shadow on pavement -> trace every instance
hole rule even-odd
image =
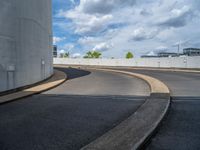
[[[68,80],[69,80],[81,77],[86,76],[90,74],[91,74],[91,72],[79,69],[71,68],[56,68],[55,66],[55,69],[65,72],[67,74]]]

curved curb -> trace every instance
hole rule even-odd
[[[139,68],[141,67],[136,68],[132,67],[134,68],[129,68],[127,69],[139,70],[143,70],[158,71],[163,71],[176,72],[191,73],[200,73],[200,70],[190,69],[175,68]]]
[[[151,94],[150,96],[142,106],[132,115],[127,119],[114,128],[109,131],[91,143],[83,147],[81,150],[133,150],[141,148],[145,142],[149,139],[152,134],[158,126],[166,114],[170,104],[170,93],[168,87],[162,82],[152,77],[136,73],[134,73],[123,71],[114,70],[106,69],[96,69],[96,70],[113,72],[120,73],[139,78],[147,82],[149,85],[151,89]]]
[[[119,73],[125,74],[131,76],[142,79],[143,80],[147,82],[150,87],[151,93],[151,94],[154,93],[160,93],[164,94],[164,93],[168,94],[170,93],[169,89],[164,83],[157,79],[149,76],[137,73],[134,73],[126,71],[115,70],[107,69],[98,69],[96,70],[107,71]]]
[[[12,101],[26,97],[37,94],[44,92],[55,87],[56,87],[61,84],[67,80],[67,76],[64,72],[56,70],[54,70],[54,75],[50,78],[44,82],[43,82],[36,86],[26,89],[25,89],[21,91],[9,94],[2,96],[0,96],[0,104],[6,103]]]

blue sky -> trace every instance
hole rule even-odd
[[[54,42],[58,47],[59,51],[63,51],[70,52],[72,57],[80,57],[90,50],[97,50],[102,52],[104,58],[108,58],[113,57],[122,59],[127,51],[132,51],[136,57],[145,54],[152,54],[161,51],[165,51],[176,52],[178,43],[182,48],[189,47],[200,47],[200,1],[198,0],[118,0],[53,0],[53,20]]]

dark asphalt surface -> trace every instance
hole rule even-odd
[[[199,97],[200,95],[200,73],[193,73],[175,72],[158,71],[136,70],[134,72],[146,74],[156,78],[162,81],[170,88],[171,92],[171,96],[176,97]]]
[[[0,150],[76,150],[89,143],[117,125],[132,114],[144,101],[145,97],[150,93],[147,85],[144,81],[119,74],[105,73],[96,71],[92,72],[73,69],[63,69],[68,75],[69,80],[60,86],[44,93],[2,105],[0,105]]]
[[[136,70],[129,70],[125,69],[126,71],[130,71],[134,72],[141,73],[155,77],[160,80],[167,84],[171,91],[172,95],[172,102],[168,114],[164,120],[159,128],[157,133],[153,136],[152,140],[146,148],[148,150],[199,150],[200,148],[200,73],[190,73],[158,71]]]
[[[122,95],[126,96],[130,95],[137,96],[148,96],[150,92],[148,84],[142,80],[138,79],[129,77],[131,76],[123,75],[123,74],[98,71],[92,71],[92,74],[88,71],[80,71],[73,69],[69,69],[65,70],[66,69],[62,70],[67,73],[70,80],[68,80],[66,84],[63,84],[57,88],[42,94],[52,94],[83,95],[101,95],[105,96],[106,95]],[[75,78],[75,81],[73,78],[77,76],[80,72],[82,76],[83,75],[85,75],[80,78]]]

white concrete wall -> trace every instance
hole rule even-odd
[[[35,83],[44,79],[48,77],[53,73],[52,63],[52,37],[51,4],[51,0],[0,0],[0,92],[19,87]]]
[[[75,65],[97,66],[122,66],[141,67],[153,67],[172,68],[200,68],[200,56],[197,56],[193,57],[179,57],[161,58],[145,58],[127,59],[79,59],[61,58],[54,58],[54,64],[58,64]]]

